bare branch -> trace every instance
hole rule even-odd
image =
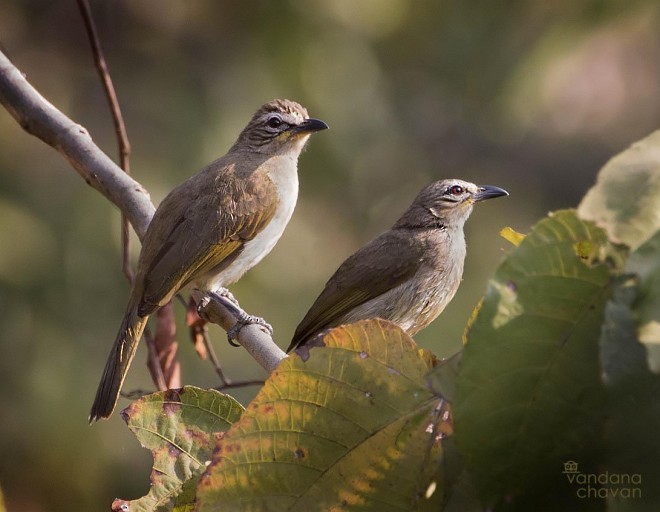
[[[154,382],[159,390],[180,387],[180,366],[177,359],[178,345],[176,338],[176,325],[171,303],[158,310],[155,337],[146,329],[144,338],[148,348],[148,359],[147,364]],[[130,175],[130,144],[114,85],[106,62],[98,35],[90,6],[88,0],[77,0],[82,15],[93,55],[93,59],[104,89],[110,108],[119,146],[120,164],[125,173]],[[128,218],[121,212],[122,271],[132,287],[135,277],[131,264],[130,255],[130,235]]]
[[[220,391],[233,388],[237,388],[264,384],[264,379],[257,379],[236,381],[226,376],[218,359],[208,333],[206,326],[201,334],[206,351],[211,362],[222,384],[216,388]]]
[[[120,152],[121,168],[130,175],[129,162],[129,158],[131,149],[125,125],[115,90],[100,43],[89,4],[87,0],[78,0],[78,4],[81,11],[90,42],[95,64],[103,85],[109,104],[118,138]]]
[[[270,373],[286,355],[274,342],[271,336],[257,325],[247,325],[239,331],[237,340],[260,365]],[[216,294],[208,294],[196,289],[191,294],[208,320],[219,325],[227,331],[235,325],[238,319],[236,312],[236,306],[227,299]]]
[[[121,110],[113,83],[100,43],[90,6],[87,0],[77,0],[83,18],[90,43],[95,64],[105,91],[111,111],[119,146],[120,166],[130,176],[130,156],[131,148]],[[124,274],[131,285],[133,284],[134,276],[130,260],[130,243],[129,222],[126,216],[122,212],[121,219],[121,236],[123,253],[122,266]]]
[[[140,239],[143,238],[155,210],[147,192],[141,185],[125,173],[94,144],[85,128],[75,123],[52,105],[32,87],[21,73],[4,54],[0,51],[0,102],[26,131],[54,148],[64,156],[87,183],[116,205],[129,219]],[[238,341],[260,365],[270,373],[286,355],[274,342],[271,336],[255,325],[248,325],[239,331]],[[236,306],[219,296],[194,290],[193,295],[197,303],[204,298],[203,311],[213,321],[228,331],[236,322]]]
[[[177,332],[173,304],[171,301],[156,311],[156,334],[154,340],[154,347],[158,356],[157,363],[161,369],[166,384],[166,388],[181,388],[181,373],[180,364],[177,357],[179,345],[176,336]]]
[[[230,389],[253,386],[263,386],[266,382],[262,379],[253,379],[255,380],[235,381],[228,381],[224,384],[216,388],[218,391],[222,391]]]
[[[0,102],[24,129],[61,153],[88,184],[98,191],[118,207],[129,219],[140,239],[142,239],[155,210],[148,193],[141,185],[126,174],[106,155],[94,143],[85,128],[71,120],[51,104],[30,85],[22,74],[1,51],[0,53]]]
[[[167,389],[165,378],[163,374],[163,370],[159,362],[159,357],[156,350],[156,346],[153,334],[149,328],[145,328],[143,335],[148,352],[147,361],[147,366],[153,381],[156,386],[157,390],[163,390]]]

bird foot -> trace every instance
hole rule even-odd
[[[252,324],[261,326],[264,331],[271,335],[273,334],[273,327],[262,318],[250,315],[243,310],[234,296],[225,288],[220,288],[215,292],[211,292],[210,296],[215,296],[215,300],[219,301],[237,320],[235,324],[227,331],[227,336],[229,344],[236,347],[241,346],[235,342],[240,331],[244,326]],[[197,308],[198,315],[205,321],[211,321],[204,311],[212,299],[208,296],[204,296],[198,303]]]
[[[226,298],[235,305],[235,306],[240,308],[239,302],[238,301],[235,297],[227,288],[223,287],[220,287],[215,293],[218,295]]]
[[[230,302],[232,306],[241,312],[243,311],[240,306],[238,301],[232,293],[225,287],[221,287],[211,294],[218,297],[222,297],[226,299]],[[208,316],[203,312],[208,305],[211,300],[209,297],[203,297],[199,302],[196,309],[198,316],[204,320],[209,321]]]
[[[241,329],[247,325],[252,325],[252,324],[261,326],[269,335],[273,335],[273,329],[271,325],[266,322],[263,318],[250,315],[241,310],[237,321],[227,332],[227,336],[229,344],[235,347],[241,346],[235,341]]]

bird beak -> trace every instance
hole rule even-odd
[[[324,130],[330,127],[324,122],[318,119],[313,118],[309,118],[300,124],[295,126],[291,127],[291,131],[295,133],[310,133]]]
[[[503,196],[507,196],[510,194],[505,190],[495,186],[479,186],[479,190],[477,194],[474,195],[474,200],[475,202],[493,198]]]

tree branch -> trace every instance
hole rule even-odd
[[[64,156],[87,183],[116,205],[129,219],[140,239],[142,240],[155,209],[146,190],[136,181],[129,176],[95,145],[85,128],[75,123],[52,105],[31,86],[22,74],[1,51],[0,54],[0,102],[24,129],[55,149]],[[275,343],[271,336],[255,325],[249,325],[238,331],[237,340],[261,366],[271,372],[286,355]],[[204,299],[202,310],[211,321],[228,330],[237,322],[236,306],[214,294],[207,294],[195,289],[193,296],[197,303]]]
[[[40,139],[63,155],[86,182],[118,207],[128,218],[140,238],[142,240],[155,209],[146,190],[141,185],[126,174],[104,153],[96,146],[85,128],[74,122],[57,109],[35,90],[27,81],[23,75],[1,51],[0,53],[0,102],[16,120],[24,130]]]
[[[180,365],[177,358],[178,346],[176,339],[176,325],[171,304],[167,304],[157,312],[156,329],[155,336],[152,336],[149,329],[145,329],[144,336],[148,350],[148,358],[147,365],[157,389],[162,390],[181,386],[180,371]],[[122,113],[111,76],[103,52],[90,6],[88,0],[78,0],[78,5],[82,16],[92,52],[93,60],[103,86],[110,109],[118,141],[120,165],[124,172],[130,175],[130,145]],[[128,218],[121,212],[122,270],[130,285],[133,286],[135,278],[130,259],[130,230]]]
[[[120,161],[120,165],[126,174],[130,174],[130,156],[131,148],[121,110],[113,83],[101,46],[88,0],[78,0],[78,3],[90,43],[94,62],[108,100],[118,140]],[[122,269],[129,283],[133,284],[134,276],[130,259],[130,247],[129,224],[128,218],[122,212],[121,219],[121,235],[123,255],[122,260]]]
[[[253,324],[245,326],[239,331],[236,341],[268,372],[272,372],[279,363],[287,355],[274,342],[270,335],[257,325]],[[230,300],[213,293],[209,294],[196,289],[191,294],[200,308],[200,312],[206,320],[219,325],[226,331],[232,328],[239,319],[237,308]]]

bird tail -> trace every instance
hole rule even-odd
[[[139,317],[137,305],[132,300],[128,306],[118,333],[108,357],[104,371],[96,393],[95,399],[90,412],[89,420],[90,424],[102,418],[107,418],[112,414],[117,402],[121,388],[137,348],[139,341],[149,316]]]

